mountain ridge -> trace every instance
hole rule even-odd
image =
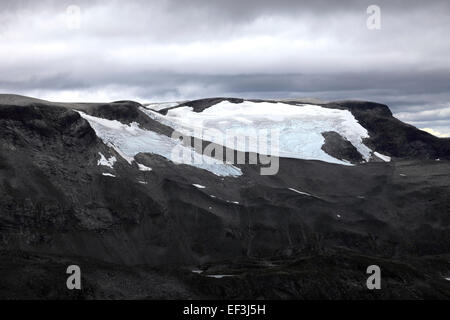
[[[313,297],[335,299],[347,297],[369,297],[364,288],[366,263],[379,264],[386,272],[386,291],[371,297],[443,298],[450,292],[448,257],[450,250],[450,212],[448,176],[450,164],[434,139],[424,141],[417,148],[416,135],[403,135],[408,147],[390,162],[376,161],[347,166],[315,160],[280,158],[279,170],[274,176],[260,176],[259,165],[236,165],[243,173],[239,176],[220,176],[195,166],[174,163],[164,156],[148,152],[137,153],[129,163],[118,150],[105,142],[78,111],[119,123],[129,129],[134,121],[144,129],[169,138],[174,129],[147,116],[142,110],[145,106],[132,102],[77,104],[34,102],[3,103],[0,96],[0,253],[8,279],[1,277],[0,296],[31,297],[42,290],[32,283],[47,283],[45,297],[75,297],[59,289],[64,283],[54,282],[56,265],[79,264],[86,273],[86,284],[90,289],[77,297],[151,297],[230,298],[234,297],[299,298]],[[379,114],[376,104],[361,112],[358,105],[353,107],[362,121],[377,120],[373,131],[378,139],[392,139],[396,132],[392,130],[383,135],[376,126],[395,126],[398,131],[408,130],[385,112]],[[104,272],[114,274],[135,284],[120,288],[111,277],[106,283],[100,275]],[[379,142],[374,150],[383,151],[381,145],[396,147],[403,144],[401,139],[395,143]],[[154,291],[136,286],[137,281],[155,286]],[[100,163],[102,158],[117,160],[110,166]],[[350,147],[343,140],[335,153]],[[156,290],[166,282],[164,293],[158,296]],[[28,270],[24,275],[14,274],[15,269]],[[225,274],[234,275],[228,278],[208,277]],[[262,287],[274,288],[264,295]],[[336,290],[326,286],[334,282]],[[139,164],[152,169],[143,171]],[[330,272],[339,274],[337,279]]]

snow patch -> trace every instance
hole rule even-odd
[[[190,271],[193,273],[200,274],[204,271],[201,270],[195,269]]]
[[[232,277],[236,275],[216,274],[218,275],[205,275],[206,277],[220,279],[226,277]],[[190,271],[193,273],[198,274],[202,274],[204,270],[194,269]]]
[[[160,155],[177,164],[181,163],[197,167],[211,172],[219,176],[238,176],[242,175],[242,171],[236,167],[213,158],[205,156],[196,152],[193,148],[189,148],[182,145],[182,142],[149,130],[141,129],[136,121],[128,125],[115,120],[110,120],[91,116],[80,111],[77,112],[88,121],[95,131],[97,135],[104,143],[113,148],[126,160],[131,164],[134,160],[134,156],[139,153],[151,153]],[[184,154],[190,155],[187,158],[174,156],[174,150],[180,151]]]
[[[194,186],[200,189],[202,189],[207,188],[205,186],[198,184],[191,184]]]
[[[143,184],[147,184],[147,182],[143,181],[138,181],[138,183]]]
[[[374,152],[374,155],[379,158],[385,162],[389,162],[391,161],[391,157],[381,154],[377,152]]]
[[[290,190],[297,193],[309,196],[313,196],[311,194],[297,190],[293,188],[287,188]]]
[[[228,277],[232,277],[235,275],[206,275],[206,277],[213,278],[222,279],[220,278]]]
[[[141,171],[152,171],[152,168],[151,168],[139,163],[137,163],[138,165],[138,169]]]
[[[145,105],[144,107],[152,109],[158,111],[167,108],[174,107],[180,104],[179,102],[161,102],[157,103],[150,103]]]
[[[103,176],[116,177],[116,176],[110,173],[102,173]]]
[[[115,156],[113,156],[108,159],[106,159],[106,158],[103,154],[99,152],[100,158],[97,163],[98,166],[106,166],[112,168],[114,164],[117,160]]]

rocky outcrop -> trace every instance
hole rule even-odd
[[[345,160],[351,163],[359,163],[363,161],[361,154],[357,150],[351,143],[336,132],[330,131],[328,132],[323,132],[322,134],[325,139],[322,149],[327,153],[335,158],[342,160]]]

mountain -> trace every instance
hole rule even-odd
[[[450,140],[436,137],[396,119],[386,105],[361,101],[315,102],[296,100],[247,100],[235,98],[214,98],[172,103],[144,105],[133,101],[120,101],[109,103],[59,103],[12,95],[0,95],[0,267],[0,298],[77,298],[91,299],[214,298],[331,299],[450,298],[450,235]],[[225,131],[246,136],[274,132],[263,149],[259,143],[230,141],[218,133]],[[66,290],[66,267],[72,264],[79,265],[82,271],[83,290]],[[382,290],[367,290],[366,267],[377,264],[382,270]],[[222,156],[228,152],[246,163],[224,162]],[[203,154],[214,149],[206,159]]]

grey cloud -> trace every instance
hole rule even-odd
[[[156,1],[89,1],[85,0],[65,1],[0,1],[0,91],[60,97],[62,92],[68,100],[72,91],[79,97],[103,91],[102,97],[121,92],[131,99],[142,100],[181,99],[228,95],[257,98],[286,97],[315,97],[329,100],[350,98],[372,100],[388,104],[395,113],[412,123],[435,121],[440,127],[448,125],[448,118],[441,113],[420,113],[427,110],[440,110],[448,107],[450,99],[450,42],[445,40],[450,32],[450,2],[446,1],[331,1],[265,0],[229,1],[174,0]],[[370,31],[365,27],[366,7],[374,2],[382,9],[382,30]],[[65,9],[70,4],[79,5],[82,11],[82,24],[80,30],[68,30],[64,24]]]

